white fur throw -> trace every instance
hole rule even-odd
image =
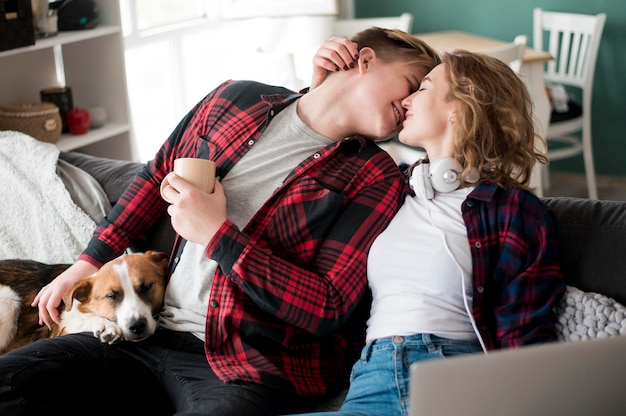
[[[626,308],[613,299],[595,292],[586,292],[571,286],[567,286],[566,292],[559,306],[555,309],[558,317],[557,328],[559,340],[564,341],[580,341],[595,338],[604,338],[626,334]]]
[[[2,190],[0,200],[0,259],[22,258],[35,260],[46,263],[73,263],[86,246],[95,227],[95,222],[75,204],[56,170],[59,150],[55,145],[39,141],[25,134],[13,131],[0,131],[0,185]]]

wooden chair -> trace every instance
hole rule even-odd
[[[487,55],[492,56],[508,64],[515,72],[519,74],[521,66],[523,62],[523,58],[527,43],[527,35],[519,35],[515,37],[514,41],[506,45],[482,51],[481,52]]]
[[[559,12],[549,12],[535,7],[533,19],[533,43],[534,49],[547,51],[555,58],[546,65],[545,78],[547,82],[577,89],[582,93],[582,104],[569,97],[567,101],[567,111],[561,112],[553,110],[546,135],[546,143],[557,142],[562,146],[548,148],[547,156],[550,161],[573,157],[582,153],[583,157],[589,198],[597,200],[598,196],[592,149],[592,134],[591,127],[593,82],[597,55],[607,14],[588,15]],[[547,168],[544,175],[544,187],[549,187]],[[544,47],[544,36],[548,37]],[[582,132],[580,139],[577,133]]]

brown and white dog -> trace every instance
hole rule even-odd
[[[97,273],[76,283],[64,297],[60,307],[60,325],[53,324],[51,329],[38,324],[38,309],[30,306],[39,290],[68,268],[70,264],[57,264],[51,265],[29,260],[0,260],[0,354],[4,353],[43,338],[50,338],[60,335],[89,331],[103,342],[112,343],[119,341],[140,341],[153,334],[157,326],[157,317],[163,304],[166,277],[168,266],[168,254],[160,252],[148,251],[142,254],[125,254],[103,265]]]

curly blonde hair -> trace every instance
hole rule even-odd
[[[442,60],[450,88],[449,99],[460,103],[455,124],[454,156],[464,169],[461,178],[465,179],[473,168],[477,168],[481,179],[505,187],[520,186],[527,189],[535,162],[547,163],[547,157],[535,148],[536,138],[543,140],[535,133],[533,120],[532,101],[526,87],[518,75],[503,62],[493,57],[461,50],[442,54]]]

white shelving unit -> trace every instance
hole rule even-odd
[[[132,136],[125,69],[123,40],[121,32],[119,2],[115,0],[97,0],[99,21],[97,28],[75,31],[60,32],[57,36],[37,40],[35,45],[0,52],[0,103],[40,102],[40,89],[64,85],[71,87],[74,106],[85,108],[103,105],[108,115],[108,122],[102,127],[90,130],[86,135],[63,134],[56,144],[63,151],[74,150],[98,156],[126,160],[135,160],[137,154]]]

